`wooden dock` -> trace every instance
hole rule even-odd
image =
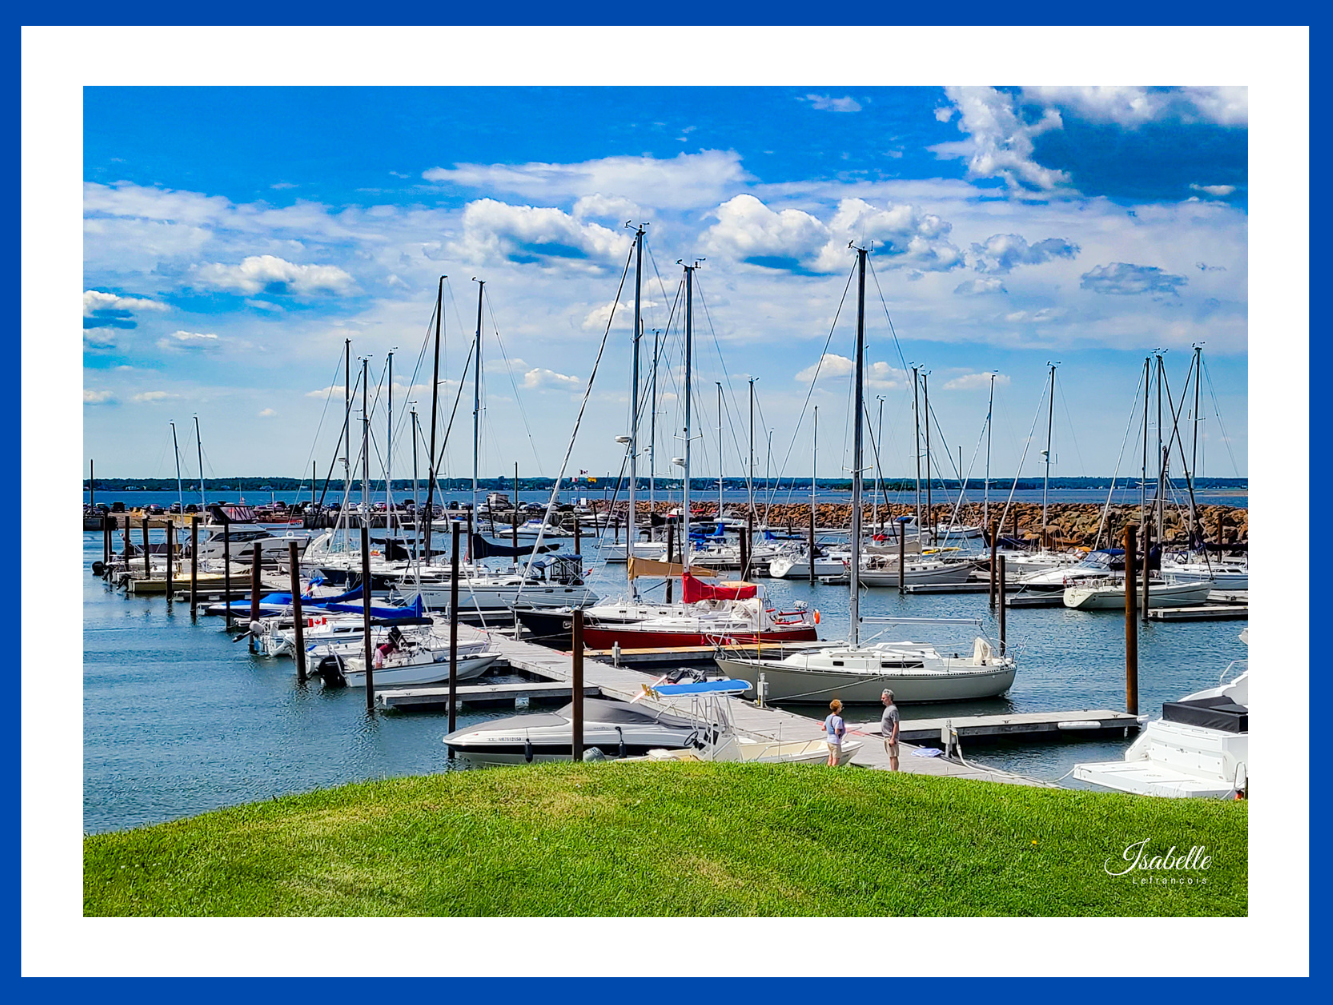
[[[904,592],[910,594],[982,594],[989,593],[989,583],[970,581],[965,583],[955,584],[933,584],[929,583],[909,584],[904,585]]]
[[[456,686],[458,702],[474,707],[515,707],[520,700],[532,704],[568,702],[573,696],[572,684],[559,681],[538,682],[498,683]],[[448,709],[448,685],[436,686],[377,690],[375,698],[377,708],[402,711]],[[602,693],[596,685],[584,685],[585,697],[598,697]]]
[[[900,724],[900,738],[914,742],[943,743],[942,730],[950,726],[959,738],[1031,738],[1065,736],[1125,736],[1140,729],[1139,717],[1128,713],[1102,709],[1088,710],[965,716],[919,720],[903,719]]]
[[[1210,604],[1198,606],[1167,608],[1151,608],[1148,613],[1149,619],[1157,621],[1241,620],[1248,619],[1248,604]]]
[[[460,625],[459,639],[487,641],[488,650],[499,651],[512,667],[567,684],[572,678],[571,654],[512,639],[512,633],[486,632]],[[653,675],[585,656],[584,667],[585,686],[595,686],[605,697],[627,700],[638,699],[640,704],[686,716],[691,715],[691,703],[685,698],[671,699],[644,695],[644,686],[654,679]],[[730,707],[736,726],[745,733],[781,741],[823,738],[822,722],[773,707],[760,707],[749,701],[732,699]],[[914,756],[915,745],[900,743],[900,770],[911,773],[968,778],[1002,783],[1047,786],[1051,783],[980,765],[938,757]],[[854,737],[864,742],[852,760],[852,765],[888,771],[890,762],[881,737],[864,731]]]
[[[1047,593],[1029,593],[1007,594],[1005,598],[1005,606],[1009,608],[1043,608],[1062,607],[1064,594],[1062,590],[1058,590]]]

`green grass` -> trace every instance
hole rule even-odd
[[[1161,799],[812,766],[642,764],[534,765],[369,782],[233,808],[161,825],[85,838],[84,911],[89,916],[450,915],[789,915],[1245,915],[1247,911],[1247,804]],[[1117,869],[1126,844],[1146,838],[1153,853],[1205,844],[1213,862],[1195,885],[1140,885],[1105,874],[1106,859]]]

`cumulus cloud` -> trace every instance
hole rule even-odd
[[[812,215],[797,209],[772,210],[753,195],[738,195],[719,206],[715,212],[718,222],[706,230],[703,236],[703,248],[710,253],[764,266],[779,268],[798,268],[813,259],[829,239],[830,229]]]
[[[202,286],[222,290],[232,290],[249,295],[265,292],[271,294],[290,293],[301,295],[324,293],[345,294],[351,292],[353,285],[352,277],[340,267],[325,265],[304,265],[292,263],[272,255],[247,256],[239,265],[207,264],[199,267],[195,272],[196,281]]]
[[[986,277],[967,280],[957,286],[954,290],[954,294],[969,296],[1002,293],[1007,293],[1002,280],[997,277]]]
[[[1035,265],[1057,258],[1074,258],[1080,250],[1078,245],[1061,238],[1049,238],[1030,245],[1023,236],[1012,234],[995,234],[982,243],[972,244],[973,263],[977,271],[988,273],[1008,273],[1018,265]]]
[[[939,156],[964,158],[968,164],[968,176],[974,178],[1002,178],[1012,193],[1020,195],[1049,195],[1066,189],[1070,178],[1064,172],[1043,167],[1033,159],[1034,139],[1046,131],[1063,127],[1060,115],[1056,109],[1048,107],[1037,121],[1029,122],[1016,110],[1013,95],[991,87],[946,87],[946,94],[960,112],[958,128],[970,137],[964,142],[937,145],[933,149]]]
[[[437,167],[422,173],[426,180],[467,187],[517,194],[531,199],[551,202],[588,196],[620,197],[663,209],[688,209],[715,204],[729,188],[751,179],[742,168],[740,155],[733,151],[704,150],[694,154],[683,153],[674,158],[619,156],[571,164],[531,163],[516,165],[458,164],[449,169]]]
[[[89,389],[85,388],[83,392],[83,403],[91,405],[113,403],[116,399],[114,393],[108,390],[98,389]]]
[[[603,195],[598,193],[578,199],[574,205],[572,214],[575,219],[589,218],[614,220],[621,223],[638,218],[641,214],[641,208],[631,200],[620,197]]]
[[[872,363],[866,368],[866,380],[868,385],[875,390],[893,390],[905,388],[911,386],[910,372],[892,367],[887,363],[882,361]]]
[[[1010,379],[1007,375],[980,372],[960,375],[944,383],[943,390],[966,390],[989,389],[991,385],[991,379],[993,375],[995,385],[1002,386],[1010,383]]]
[[[938,122],[946,123],[951,119],[955,111],[954,106],[937,107],[934,111],[934,116]]]
[[[848,96],[833,98],[827,95],[806,94],[802,100],[808,102],[816,109],[825,111],[842,112],[857,112],[862,110],[862,106],[854,99]]]
[[[1095,267],[1081,277],[1080,287],[1100,294],[1131,295],[1150,293],[1178,296],[1177,288],[1186,285],[1188,281],[1185,277],[1167,273],[1157,267],[1118,263]]]
[[[1210,196],[1221,198],[1231,195],[1236,191],[1236,187],[1231,185],[1201,185],[1192,183],[1190,186],[1191,190],[1198,191]]]
[[[809,366],[795,374],[794,379],[803,382],[809,382],[815,378],[817,370],[819,380],[835,379],[850,376],[854,370],[854,360],[838,354],[826,353],[821,358],[820,363]],[[910,373],[891,366],[884,361],[868,363],[865,369],[865,379],[868,386],[877,390],[888,390],[910,387]]]
[[[165,304],[147,298],[127,297],[107,292],[86,289],[83,294],[83,316],[86,318],[111,311],[130,313],[137,311],[166,311],[170,308]]]
[[[212,351],[220,347],[221,341],[215,333],[202,333],[179,330],[157,341],[158,348],[169,351]]]
[[[117,337],[112,331],[101,329],[84,329],[83,334],[83,346],[86,351],[93,351],[114,349],[117,345]]]
[[[583,329],[591,331],[601,331],[605,329],[614,309],[616,327],[632,327],[633,313],[633,299],[627,302],[609,302],[594,308],[588,312],[581,323]],[[658,306],[658,302],[642,297],[641,306],[644,311]]]
[[[579,377],[561,374],[555,371],[544,368],[532,368],[525,372],[521,386],[526,389],[545,389],[549,388],[573,390],[582,387],[582,382]]]
[[[150,403],[179,397],[179,395],[174,393],[156,390],[138,393],[132,396],[132,400],[137,403]]]
[[[1024,101],[1044,105],[1058,105],[1082,118],[1095,122],[1107,122],[1129,127],[1157,121],[1202,122],[1226,126],[1246,125],[1248,118],[1248,91],[1246,87],[1195,87],[1177,88],[1125,86],[1045,87],[1024,87],[1021,93]]]
[[[846,376],[852,373],[854,369],[854,363],[850,358],[836,354],[824,353],[819,362],[799,371],[794,377],[797,381],[808,382],[814,379],[817,373],[820,379],[827,379]]]
[[[258,416],[262,418],[273,417],[278,413],[274,409],[266,407],[259,412]]]
[[[463,238],[452,246],[455,253],[473,262],[509,262],[589,269],[598,269],[619,259],[627,250],[632,239],[627,231],[610,229],[595,223],[585,223],[556,208],[512,205],[491,198],[468,203],[463,213]]]

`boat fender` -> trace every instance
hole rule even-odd
[[[814,624],[819,625],[821,621],[820,611],[817,608],[814,612]]]
[[[525,763],[531,763],[534,755],[533,748],[530,738],[525,738],[524,747],[524,753]]]

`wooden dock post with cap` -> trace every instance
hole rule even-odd
[[[146,578],[151,578],[151,562],[149,538],[149,518],[146,514],[142,520],[142,538],[144,557],[144,569]]]
[[[103,563],[104,569],[109,566],[112,547],[111,521],[108,514],[103,514],[102,519],[103,541]]]
[[[1125,586],[1125,660],[1126,682],[1126,711],[1138,715],[1138,622],[1136,609],[1135,556],[1136,529],[1130,524],[1124,530]]]
[[[292,607],[294,626],[294,655],[296,662],[298,682],[306,682],[307,675],[306,653],[304,643],[304,622],[302,610],[300,572],[297,541],[293,540],[288,542],[288,554],[290,569],[290,588],[292,596]]]
[[[250,603],[250,623],[259,621],[260,611],[260,595],[262,587],[261,580],[261,545],[256,541],[251,552],[253,556],[251,574]]]
[[[574,542],[574,555],[581,555],[580,521],[575,513],[573,530]]]
[[[123,518],[122,529],[123,552],[126,568],[128,571],[131,551],[130,530],[130,514],[126,513]]]
[[[166,571],[165,576],[167,605],[171,607],[174,593],[174,522],[168,518],[166,526]]]
[[[998,592],[997,597],[999,622],[1000,652],[1001,656],[1005,655],[1007,647],[1006,630],[1006,614],[1005,595],[1006,591],[1005,564],[1005,557],[1001,555],[998,559]]]
[[[460,525],[455,519],[451,524],[452,541],[451,562],[450,606],[449,618],[450,632],[448,723],[449,733],[456,729],[457,683],[458,609],[459,601],[459,547]]]
[[[373,713],[375,709],[373,673],[373,659],[372,614],[372,588],[370,570],[369,519],[361,520],[360,536],[361,552],[361,581],[363,605],[363,621],[366,695],[368,712]]]
[[[190,612],[193,619],[197,614],[198,594],[197,585],[198,563],[198,514],[191,514],[191,554],[190,563],[191,567],[190,586]]]
[[[576,762],[583,761],[584,745],[584,682],[583,609],[575,608],[573,612],[571,633],[572,683],[572,759]]]
[[[232,627],[231,588],[230,536],[229,520],[224,525],[223,543],[224,547],[224,594],[226,598],[225,609],[225,625],[228,630]]]

